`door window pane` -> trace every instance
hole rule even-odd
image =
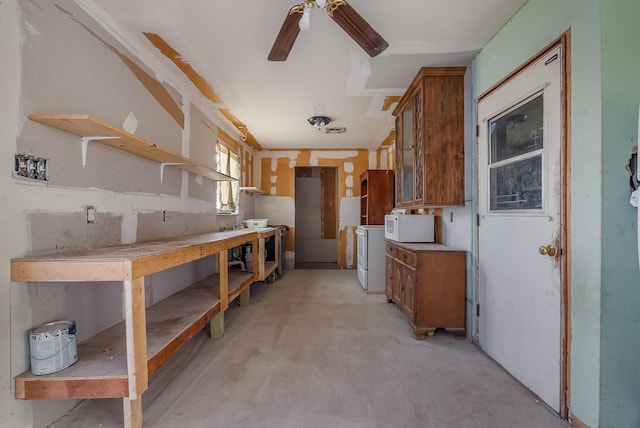
[[[497,162],[539,150],[543,148],[543,94],[539,93],[533,97],[491,122],[490,129],[491,147],[490,145],[491,163]]]
[[[522,210],[543,210],[543,192],[542,179],[543,157],[543,92],[540,92],[506,111],[489,122],[490,141],[489,164],[489,211]]]
[[[537,156],[510,163],[490,169],[490,211],[508,210],[542,209],[542,154]]]

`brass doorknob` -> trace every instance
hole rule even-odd
[[[540,246],[539,249],[539,253],[542,255],[547,255],[551,257],[553,257],[556,255],[557,249],[554,244],[549,244],[551,245],[544,246]]]

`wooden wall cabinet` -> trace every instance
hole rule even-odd
[[[455,334],[456,338],[462,339],[466,337],[465,318],[465,288],[466,252],[438,244],[403,244],[386,240],[386,295],[388,302],[393,302],[404,313],[413,329],[416,338],[424,339],[428,333],[433,332],[438,328],[443,328]]]
[[[361,191],[360,225],[384,225],[384,215],[390,213],[394,206],[394,172],[390,170],[366,170],[360,175]]]
[[[465,67],[434,68],[426,67],[421,69],[400,101],[393,113],[396,119],[396,206],[400,207],[415,208],[429,206],[448,206],[464,204],[464,81]]]

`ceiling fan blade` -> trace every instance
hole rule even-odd
[[[345,2],[340,2],[341,4],[334,9],[330,15],[332,18],[351,38],[366,51],[369,56],[375,57],[387,48],[388,44],[350,5]]]
[[[302,14],[299,6],[294,6],[287,15],[282,25],[270,52],[268,58],[269,61],[285,61],[287,58],[300,31],[299,24]]]

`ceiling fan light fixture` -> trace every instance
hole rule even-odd
[[[326,116],[313,116],[308,119],[309,123],[313,126],[319,131],[323,131],[326,126],[331,122],[330,118]]]
[[[309,7],[305,5],[304,8],[302,16],[299,22],[299,27],[301,31],[307,31],[310,27],[310,7]]]

